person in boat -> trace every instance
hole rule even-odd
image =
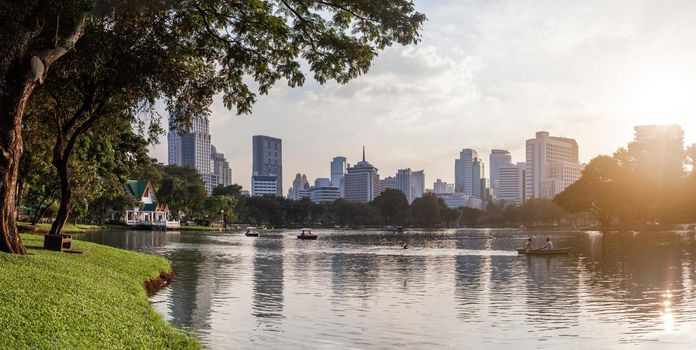
[[[542,250],[553,250],[554,248],[553,242],[547,237],[546,241],[546,245],[545,246],[540,249]]]
[[[404,243],[403,245],[403,249],[408,249],[408,243]]]
[[[528,252],[529,251],[533,250],[532,247],[532,239],[531,237],[529,238],[528,239],[524,249]]]
[[[305,235],[305,230],[302,230],[301,235],[303,238]]]

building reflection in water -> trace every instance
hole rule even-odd
[[[283,259],[284,247],[283,236],[275,237],[270,236],[254,240],[253,279],[253,291],[252,314],[257,320],[257,324],[262,327],[266,331],[280,331],[282,325],[284,302],[284,263]]]

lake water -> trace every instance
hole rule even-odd
[[[349,231],[315,230],[321,235],[317,241],[296,240],[297,230],[261,231],[261,238],[245,237],[241,232],[227,233],[209,232],[193,233],[126,231],[104,231],[82,235],[79,239],[167,256],[177,274],[173,284],[152,298],[153,305],[170,323],[194,332],[210,349],[442,349],[494,349],[498,348],[537,349],[693,348],[696,344],[696,234],[692,232],[523,232],[501,229],[462,229],[433,231],[410,231],[400,234],[375,231]],[[557,246],[573,248],[569,256],[541,257],[518,256],[514,250],[522,245],[529,234],[538,246],[550,235]],[[410,249],[400,247],[407,241]]]

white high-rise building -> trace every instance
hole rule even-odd
[[[505,165],[498,168],[498,183],[496,200],[514,204],[522,204],[525,200],[525,191],[526,185],[525,181],[526,165],[525,163],[518,163],[515,165]]]
[[[339,188],[334,185],[328,178],[317,178],[313,187],[308,190],[309,196],[314,203],[323,203],[332,202],[339,198]]]
[[[404,169],[398,169],[395,179],[396,183],[396,189],[402,192],[405,196],[410,205],[413,200],[412,189],[413,185],[412,180],[412,172],[410,168]]]
[[[423,196],[425,192],[425,179],[424,170],[419,170],[421,171],[416,171],[412,172],[412,201]]]
[[[357,163],[355,166],[347,168],[347,173],[344,178],[344,194],[347,201],[353,202],[366,203],[371,201],[379,195],[380,191],[380,184],[378,172],[378,169],[373,166],[365,160],[365,150],[363,146],[363,156],[362,161]]]
[[[643,125],[634,127],[635,137],[634,141],[637,143],[646,143],[658,140],[669,140],[681,143],[683,143],[684,134],[683,129],[678,125],[673,124],[669,125]]]
[[[512,161],[511,156],[509,151],[500,149],[493,149],[490,154],[489,158],[490,174],[490,185],[492,190],[492,194],[495,198],[497,195],[496,191],[498,182],[498,169],[503,166],[507,166],[512,165]]]
[[[582,167],[578,163],[578,143],[573,139],[557,137],[551,137],[548,132],[541,131],[536,133],[536,137],[526,141],[526,199],[537,198],[552,198],[571,184],[579,179],[579,174]]]

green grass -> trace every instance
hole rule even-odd
[[[110,227],[97,225],[77,224],[66,224],[61,232],[65,234],[77,233],[81,233],[109,228]],[[38,233],[45,233],[49,231],[51,227],[51,223],[39,223],[34,228],[30,223],[24,222],[19,222],[18,225],[21,229],[29,230],[33,230]]]
[[[22,239],[32,255],[22,256],[0,253],[0,348],[79,349],[142,349],[146,348],[201,349],[199,342],[192,336],[169,325],[149,304],[142,282],[170,269],[165,258],[112,248],[87,242],[73,241],[73,247],[82,250],[84,254],[61,253],[42,250],[43,235],[22,235]]]

